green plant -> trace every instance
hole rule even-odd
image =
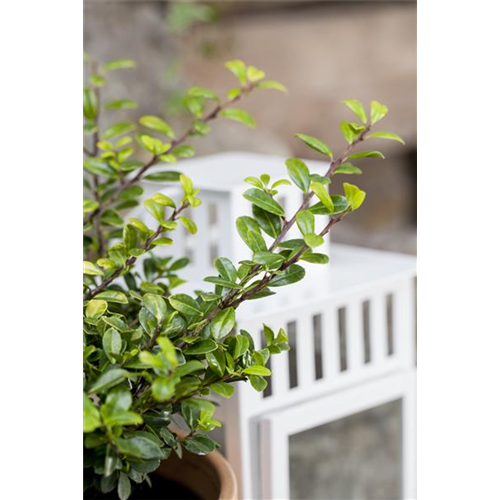
[[[215,406],[209,399],[211,392],[230,398],[236,381],[248,381],[258,392],[265,389],[270,371],[266,367],[269,357],[288,349],[286,333],[263,326],[267,347],[256,351],[250,333],[243,331],[236,332],[236,310],[243,301],[261,299],[274,293],[273,289],[300,281],[306,274],[299,261],[327,264],[328,256],[314,252],[330,229],[362,204],[366,194],[353,184],[343,183],[344,193],[330,195],[329,186],[336,175],[362,173],[350,160],[363,157],[384,157],[379,151],[353,152],[354,147],[371,137],[403,141],[389,132],[372,132],[373,126],[387,114],[387,107],[373,100],[369,117],[360,101],[343,101],[359,117],[359,122],[341,122],[340,127],[348,145],[338,156],[322,141],[301,133],[296,136],[330,162],[324,176],[310,173],[306,164],[297,157],[286,160],[290,180],[303,192],[304,201],[289,221],[275,196],[281,184],[291,184],[289,179],[271,180],[267,174],[245,179],[251,186],[243,195],[252,205],[253,217],[240,217],[235,221],[239,235],[254,254],[251,260],[234,263],[222,256],[215,261],[217,275],[204,278],[214,285],[213,291],[192,296],[174,292],[183,281],[178,272],[188,264],[188,259],[160,258],[153,253],[156,246],[173,244],[169,235],[182,225],[193,234],[197,227],[184,213],[187,207],[196,208],[201,202],[193,180],[170,169],[178,160],[194,155],[194,149],[187,141],[210,132],[210,122],[222,116],[254,127],[253,117],[232,105],[256,90],[269,88],[285,91],[281,83],[264,80],[264,72],[235,59],[225,65],[238,78],[239,86],[229,90],[225,101],[206,88],[191,87],[182,102],[194,118],[188,129],[178,137],[170,125],[158,116],[143,116],[138,125],[121,121],[102,131],[99,126],[101,111],[136,107],[135,103],[127,99],[102,104],[101,89],[111,71],[134,66],[129,59],[99,65],[88,60],[90,71],[84,93],[84,180],[87,196],[84,200],[84,461],[86,485],[104,493],[116,490],[120,500],[129,498],[132,482],[150,481],[148,477],[172,451],[181,455],[183,448],[198,454],[208,454],[218,446],[206,433],[221,425],[213,418]],[[142,203],[158,223],[151,229],[140,219],[122,219],[127,210],[138,205],[143,193],[141,179],[180,184],[184,196],[179,203],[159,192]],[[169,426],[176,417],[188,426],[189,434],[182,438]],[[314,227],[316,214],[328,214],[329,220],[323,229]],[[286,235],[296,223],[304,238],[287,240]],[[145,150],[151,157],[146,161],[135,159],[135,147]],[[271,236],[274,242],[268,247],[261,233]],[[142,273],[136,264],[141,257]]]

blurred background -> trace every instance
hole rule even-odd
[[[357,160],[364,173],[355,183],[368,192],[364,207],[337,226],[330,237],[337,242],[414,254],[416,245],[416,3],[409,1],[297,1],[293,2],[265,1],[176,2],[154,1],[86,0],[84,4],[84,47],[89,56],[101,61],[128,57],[137,61],[137,70],[121,72],[110,79],[106,98],[131,98],[141,103],[138,109],[125,112],[136,117],[151,113],[162,116],[178,130],[183,130],[189,120],[180,103],[182,91],[193,85],[200,85],[222,94],[234,85],[234,77],[223,67],[224,61],[237,58],[266,71],[268,78],[282,82],[289,90],[288,94],[261,92],[251,96],[241,105],[255,117],[258,127],[254,130],[227,120],[218,121],[207,138],[194,140],[198,156],[231,150],[318,159],[293,134],[300,132],[318,137],[338,151],[345,146],[337,126],[339,121],[354,116],[340,101],[349,98],[359,99],[367,105],[373,98],[387,105],[390,111],[381,129],[395,132],[405,138],[406,146],[390,141],[373,142],[373,148],[384,152],[387,159]],[[401,404],[394,402],[294,436],[290,440],[291,498],[366,499],[390,500],[399,497],[401,488]]]

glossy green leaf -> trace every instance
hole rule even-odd
[[[95,264],[89,261],[83,261],[83,274],[98,276],[96,275],[103,276],[104,272]]]
[[[224,108],[219,114],[219,116],[231,119],[246,125],[252,128],[256,128],[256,123],[253,117],[247,112],[241,109],[237,108]]]
[[[152,198],[155,202],[165,206],[167,206],[174,209],[176,208],[176,205],[174,201],[169,197],[161,193],[156,193]]]
[[[396,141],[399,142],[404,145],[405,143],[403,139],[399,136],[393,133],[389,132],[384,132],[380,131],[382,132],[375,132],[368,135],[367,138],[378,138]]]
[[[384,159],[385,157],[381,152],[377,151],[365,151],[363,152],[355,153],[349,156],[348,155],[348,159],[363,158],[380,158]]]
[[[103,315],[106,311],[108,306],[107,302],[103,300],[91,299],[87,305],[85,313],[86,317],[96,319]]]
[[[322,236],[314,234],[306,234],[305,236],[304,234],[304,239],[307,245],[311,248],[315,248],[322,245],[324,243],[324,239]]]
[[[193,156],[194,156],[195,152],[194,148],[191,146],[187,145],[183,145],[174,149],[172,152],[175,156],[185,158],[189,158]]]
[[[281,231],[282,227],[282,222],[280,216],[276,215],[264,210],[257,206],[252,204],[252,213],[260,228],[267,234],[275,239],[277,238]]]
[[[160,325],[166,317],[168,313],[167,306],[164,298],[159,295],[152,294],[150,293],[146,293],[143,298],[143,303],[146,308],[156,319]]]
[[[208,353],[217,350],[217,343],[210,339],[202,340],[190,345],[184,350],[184,354],[189,355],[199,355]]]
[[[285,216],[284,211],[277,201],[272,198],[269,194],[262,191],[256,188],[252,188],[244,192],[243,197],[249,201],[253,204],[266,211],[276,215]]]
[[[195,223],[190,219],[186,217],[180,216],[179,215],[179,219],[181,223],[182,223],[189,233],[194,234],[196,234],[197,230],[197,227]]]
[[[243,370],[243,373],[250,375],[266,376],[270,376],[271,375],[271,371],[267,368],[263,366],[255,365],[253,365],[248,367]]]
[[[295,136],[302,140],[307,146],[323,155],[328,157],[331,161],[333,158],[333,153],[331,149],[324,143],[320,140],[314,137],[304,134],[295,134]]]
[[[215,442],[211,439],[206,436],[202,435],[197,435],[186,438],[183,442],[184,447],[190,452],[199,455],[205,455],[215,450],[217,446]]]
[[[242,286],[228,279],[223,278],[218,276],[208,276],[210,277],[205,277],[203,281],[211,283],[227,288],[234,289],[240,289],[243,287]]]
[[[354,210],[360,207],[364,200],[366,196],[366,192],[363,191],[356,186],[348,183],[344,183],[343,185],[348,205]]]
[[[322,264],[326,264],[329,262],[329,258],[327,255],[318,253],[307,252],[301,256],[300,260],[302,260],[311,263]]]
[[[127,296],[123,292],[112,290],[106,290],[101,292],[94,297],[97,299],[105,300],[108,302],[112,302],[122,304],[127,304],[128,302]]]
[[[298,159],[294,158],[286,159],[286,164],[289,176],[296,185],[305,193],[309,192],[310,180],[310,175],[309,170],[306,164],[302,161]]]
[[[242,85],[247,85],[247,70],[246,66],[244,62],[240,60],[230,60],[225,63],[225,67],[234,74]]]
[[[388,112],[388,108],[384,105],[375,100],[371,102],[370,111],[371,117],[371,121],[372,125],[376,124],[380,120],[385,117]]]
[[[168,300],[171,306],[176,310],[189,317],[194,316],[199,316],[203,314],[203,312],[197,302],[193,298],[188,295],[184,294],[177,294],[169,297]]]
[[[334,205],[332,200],[326,187],[318,182],[311,183],[311,188],[314,193],[320,200],[331,214],[334,210]]]
[[[213,338],[217,340],[222,338],[226,336],[231,332],[235,325],[236,317],[234,308],[231,307],[220,310],[210,324],[210,330]]]
[[[285,259],[282,255],[265,251],[267,252],[257,252],[253,255],[252,260],[256,263],[264,266],[269,269],[275,269],[279,267],[285,260]]]
[[[113,356],[119,354],[122,346],[122,340],[119,332],[113,328],[110,328],[104,333],[102,342],[104,351],[109,358],[113,358]]]
[[[225,371],[226,363],[226,359],[224,351],[220,347],[218,349],[206,354],[206,358],[209,366],[214,373],[221,377],[224,375]]]
[[[126,370],[119,368],[114,368],[102,374],[92,386],[91,385],[90,391],[92,392],[99,393],[117,385],[122,382],[127,378],[128,374]]]
[[[148,199],[143,202],[144,206],[149,213],[159,222],[163,221],[165,216],[164,213],[164,209],[163,205],[158,203],[152,199]]]
[[[333,171],[334,175],[339,174],[362,174],[362,170],[355,166],[350,163],[344,163],[340,165]]]
[[[220,257],[215,260],[215,267],[221,276],[223,278],[227,280],[232,282],[236,282],[238,278],[236,269],[230,259],[224,257]]]
[[[272,278],[268,286],[271,287],[276,287],[289,285],[297,282],[303,279],[305,275],[305,271],[300,265],[294,264],[287,268],[285,272]]]
[[[342,103],[343,103],[353,111],[361,121],[365,124],[367,123],[367,115],[365,109],[363,105],[360,101],[353,99],[346,99],[348,100],[343,100]]]
[[[164,134],[173,139],[175,136],[174,132],[171,126],[162,119],[156,116],[147,115],[149,116],[144,116],[139,119],[139,123],[144,126],[148,128]]]
[[[223,382],[219,382],[212,384],[210,387],[212,391],[221,396],[225,398],[230,398],[234,393],[234,386],[230,384]]]
[[[310,211],[306,210],[301,210],[303,211],[298,212],[296,218],[297,224],[301,233],[304,235],[309,234],[313,234],[315,230],[315,224],[314,215]]]
[[[261,392],[265,390],[268,384],[268,383],[265,379],[260,376],[256,375],[250,375],[249,378],[250,382],[252,386],[256,391]]]
[[[88,433],[92,432],[99,428],[101,424],[100,418],[99,411],[94,405],[89,397],[84,393],[83,396],[83,432]]]

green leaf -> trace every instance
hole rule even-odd
[[[98,110],[98,105],[97,96],[94,90],[90,88],[83,88],[83,113],[85,118],[89,120],[93,120],[96,118]]]
[[[148,181],[157,182],[175,182],[179,181],[181,173],[172,171],[159,171],[161,172],[156,172],[148,175],[143,178]]]
[[[149,460],[156,459],[163,459],[164,455],[162,450],[158,444],[151,438],[140,435],[141,436],[135,436],[128,439],[116,438],[116,444],[121,452],[128,456],[132,456],[136,458]]]
[[[207,340],[202,340],[190,345],[184,350],[184,354],[189,355],[199,355],[208,353],[216,350],[217,346],[216,342],[210,339],[205,339]]]
[[[122,99],[118,100],[115,100],[107,103],[106,106],[107,109],[133,109],[137,108],[137,102],[134,101],[129,99]]]
[[[92,275],[96,275],[103,276],[104,272],[95,264],[89,261],[83,261],[83,274]]]
[[[244,335],[237,335],[232,338],[233,342],[232,347],[232,354],[234,359],[236,360],[244,354],[250,347],[250,340]]]
[[[203,281],[207,282],[222,286],[223,287],[233,289],[241,289],[242,287],[241,285],[237,284],[230,280],[216,276],[210,276],[203,279],[205,280]]]
[[[268,286],[271,287],[276,287],[289,285],[299,281],[303,279],[305,275],[305,270],[300,266],[296,264],[289,266],[283,274],[278,275],[271,279]]]
[[[262,209],[266,211],[280,216],[284,216],[285,214],[283,209],[276,200],[273,199],[269,194],[262,191],[256,188],[252,188],[244,192],[243,197],[255,205]]]
[[[195,86],[196,87],[191,87],[188,91],[188,95],[190,95],[196,97],[201,97],[203,98],[212,100],[216,102],[220,102],[220,98],[213,92],[203,87]]]
[[[247,69],[247,76],[249,81],[252,82],[256,82],[263,79],[265,76],[265,72],[253,66],[248,66]]]
[[[85,312],[86,317],[89,318],[96,319],[103,315],[106,311],[108,306],[107,302],[103,300],[92,299],[87,305]]]
[[[197,230],[197,226],[196,225],[191,219],[181,216],[179,216],[179,219],[181,223],[182,223],[189,233],[194,234],[196,234]]]
[[[83,163],[83,168],[90,173],[95,175],[99,175],[110,178],[116,175],[114,171],[105,161],[95,158],[86,158]]]
[[[329,258],[327,255],[318,253],[307,252],[301,256],[300,260],[302,260],[311,263],[322,264],[326,264],[329,262]]]
[[[118,60],[113,60],[106,63],[102,66],[102,70],[105,71],[112,71],[121,69],[132,68],[136,66],[136,62],[130,59],[116,59]]]
[[[150,293],[146,293],[143,298],[143,303],[145,307],[156,319],[158,324],[161,324],[166,317],[168,313],[167,306],[164,298],[159,295],[154,294]]]
[[[174,201],[169,197],[161,193],[156,193],[152,198],[155,202],[165,206],[167,206],[174,209],[176,208],[176,205]]]
[[[176,148],[172,151],[172,154],[178,157],[187,158],[194,156],[195,152],[193,147],[188,145],[183,145]]]
[[[110,328],[104,333],[102,343],[104,351],[109,359],[114,359],[113,356],[120,354],[121,349],[122,345],[122,340],[119,332],[113,328]]]
[[[236,227],[239,234],[242,239],[246,245],[254,251],[259,251],[259,248],[255,249],[252,248],[257,246],[260,247],[263,241],[265,246],[265,242],[260,234],[260,228],[256,221],[250,217],[247,216],[237,217],[236,223]],[[262,240],[260,243],[258,240],[258,236],[260,236]],[[258,243],[256,246],[256,242]]]
[[[289,176],[296,185],[305,193],[309,192],[310,180],[310,175],[309,170],[306,164],[302,161],[298,159],[294,158],[286,159],[286,164]]]
[[[366,196],[366,192],[361,190],[356,186],[348,183],[344,183],[343,185],[348,205],[354,210],[360,207],[364,200]]]
[[[334,175],[339,174],[362,174],[362,170],[355,166],[350,163],[343,163],[336,168],[333,173]]]
[[[271,375],[271,371],[267,368],[263,366],[257,365],[253,365],[248,367],[243,370],[243,373],[250,375],[266,376],[270,376]]]
[[[234,74],[242,85],[247,85],[247,70],[246,66],[244,62],[240,60],[230,60],[225,63],[225,67]]]
[[[118,485],[117,492],[118,490],[118,496],[120,500],[128,500],[131,494],[132,488],[131,490],[131,485],[130,481],[128,477],[124,472],[120,472],[119,474]]]
[[[205,455],[215,450],[217,445],[214,441],[206,436],[202,435],[196,435],[187,438],[183,442],[184,447],[190,452],[199,455]]]
[[[212,321],[210,325],[210,330],[213,338],[217,340],[222,338],[226,336],[231,332],[235,325],[236,319],[235,312],[234,308],[231,307],[220,310]]]
[[[257,89],[273,89],[287,93],[288,92],[285,86],[279,82],[270,80],[268,81],[261,82],[257,85]]]
[[[185,107],[193,116],[197,118],[202,118],[203,114],[205,103],[204,99],[200,97],[196,97],[187,95],[182,98],[182,102]]]
[[[143,203],[147,211],[159,222],[163,222],[164,218],[164,208],[163,206],[152,199],[148,199],[143,202]]]
[[[210,389],[217,394],[225,398],[230,398],[234,393],[234,387],[231,385],[227,383],[223,382],[218,382],[211,385]]]
[[[380,131],[382,132],[375,132],[368,135],[367,138],[378,138],[397,141],[404,145],[405,143],[403,139],[399,136],[393,133],[389,132],[384,132]]]
[[[106,426],[111,427],[118,425],[122,426],[127,425],[139,425],[143,423],[143,418],[138,414],[134,412],[130,411],[117,411],[105,417],[104,419]]]
[[[152,385],[152,392],[153,396],[157,401],[162,402],[166,401],[172,397],[175,393],[175,384],[174,379],[170,378],[156,378]]]
[[[256,232],[252,230],[250,230],[247,235],[248,241],[248,245],[253,252],[267,251],[267,246],[265,241],[260,232]]]
[[[275,269],[279,267],[285,260],[285,259],[282,255],[265,251],[267,252],[257,252],[253,255],[252,260],[256,263],[264,266],[269,269]]]
[[[304,234],[304,239],[307,245],[311,248],[315,248],[322,245],[324,243],[324,239],[321,235],[311,234],[306,234],[305,236]]]
[[[384,117],[385,117],[388,112],[388,108],[384,105],[375,100],[371,102],[370,110],[371,116],[371,124],[374,125]]]
[[[334,210],[331,214],[333,215],[344,212],[348,206],[346,198],[344,196],[334,195],[331,196],[334,206]],[[314,205],[310,206],[308,210],[317,215],[323,215],[330,214],[329,210],[320,202],[319,202]]]
[[[348,159],[363,158],[367,157],[368,158],[380,158],[384,159],[385,157],[381,152],[377,151],[363,151],[365,152],[361,152],[353,154],[348,157]]]
[[[257,375],[250,375],[249,378],[250,382],[252,386],[256,391],[261,392],[265,390],[268,384],[266,380],[261,377]]]
[[[122,292],[117,291],[113,290],[106,290],[101,292],[94,297],[97,299],[105,300],[111,302],[123,304],[128,304],[128,300],[126,295]]]
[[[92,432],[99,428],[101,424],[99,411],[94,405],[89,397],[84,393],[83,396],[83,432],[86,433]]]
[[[252,205],[252,213],[259,226],[265,233],[274,238],[277,238],[281,231],[282,227],[282,223],[280,217],[276,215],[262,209],[256,205]]]
[[[367,122],[367,115],[363,105],[360,101],[353,99],[349,99],[347,100],[343,100],[342,103],[344,104],[352,110],[365,125]]]
[[[173,139],[175,136],[174,132],[171,126],[162,119],[156,116],[152,116],[148,115],[149,116],[144,116],[139,119],[139,123],[144,126],[148,128],[164,134]]]
[[[122,135],[131,131],[134,129],[134,125],[129,122],[121,122],[113,125],[105,130],[102,134],[102,139],[106,140],[117,136]]]
[[[343,120],[342,120],[339,125],[340,130],[347,143],[350,144],[353,142],[357,135],[352,129],[347,121]]]
[[[330,213],[334,212],[334,205],[332,200],[326,187],[322,184],[318,182],[312,182],[311,185],[311,189],[320,200]]]
[[[226,364],[226,359],[224,351],[219,348],[218,349],[206,354],[206,358],[209,366],[215,373],[221,377],[224,375]]]
[[[99,203],[94,200],[84,198],[83,203],[83,212],[84,214],[95,210],[99,207]]]
[[[253,117],[247,112],[238,108],[224,108],[219,114],[219,116],[228,118],[246,125],[255,129],[256,123]]]
[[[215,260],[215,267],[221,276],[223,278],[231,282],[236,282],[238,278],[236,269],[230,259],[224,257],[220,257]]]
[[[196,360],[191,360],[176,368],[175,374],[182,378],[183,377],[187,375],[196,371],[204,370],[205,369],[205,365],[200,361]]]
[[[118,199],[123,200],[133,200],[137,198],[143,194],[144,190],[141,186],[140,186],[134,185],[136,186],[131,186],[125,189],[119,194]]]
[[[102,374],[92,386],[89,391],[93,392],[98,393],[109,389],[117,385],[126,379],[129,373],[125,370],[120,368],[116,368],[108,371]]]
[[[202,316],[203,312],[197,302],[193,298],[188,295],[184,294],[177,294],[169,297],[168,300],[171,306],[176,310],[189,317],[194,316]]]
[[[303,210],[297,213],[296,220],[300,231],[304,236],[310,234],[314,234],[315,228],[315,221],[314,216],[309,210]]]
[[[294,135],[302,140],[307,146],[323,155],[328,157],[331,161],[333,158],[333,153],[329,147],[324,143],[320,140],[314,137],[304,134],[299,133]]]

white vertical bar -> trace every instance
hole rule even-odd
[[[408,381],[405,394],[403,398],[402,416],[403,432],[402,438],[403,440],[403,465],[402,469],[403,477],[403,498],[406,500],[413,500],[417,498],[416,485],[416,398],[415,375],[415,371],[412,367],[407,376]]]
[[[378,291],[370,297],[370,333],[372,364],[376,365],[382,364],[387,355],[387,332],[386,309],[386,304],[385,295],[382,291]]]
[[[300,313],[297,317],[297,328],[296,332],[297,340],[297,350],[298,384],[301,389],[305,389],[315,382],[314,344],[313,325],[313,320],[312,315],[307,312],[307,310],[302,309]]]
[[[340,369],[339,344],[338,319],[338,307],[328,302],[322,309],[322,349],[323,377],[326,379],[330,379],[337,375]]]
[[[362,307],[361,301],[357,297],[348,301],[346,305],[346,334],[347,356],[347,372],[354,372],[358,370],[362,367],[364,359],[363,338]]]
[[[394,353],[405,367],[411,367],[414,363],[414,344],[415,340],[413,335],[414,329],[414,302],[413,283],[412,279],[406,279],[395,286],[393,297],[393,331]]]

